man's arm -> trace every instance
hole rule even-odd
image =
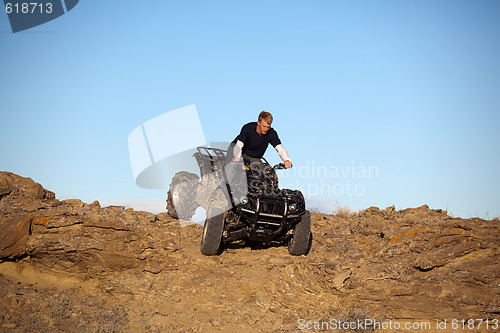
[[[237,141],[233,149],[233,162],[239,162],[241,158],[242,154],[242,149],[244,145],[244,144],[242,141],[238,140]]]
[[[286,150],[285,149],[282,144],[279,144],[275,146],[275,148],[277,151],[279,155],[284,162],[285,166],[285,168],[291,168],[292,166],[291,160],[288,155]]]
[[[285,168],[291,168],[292,166],[291,160],[288,155],[287,152],[281,143],[281,141],[278,136],[277,132],[273,129],[272,128],[272,132],[269,134],[272,135],[270,142],[277,151],[279,155],[284,162]]]
[[[246,142],[248,133],[247,134],[249,124],[247,124],[241,127],[240,133],[236,138],[236,143],[233,149],[233,162],[239,162],[242,156],[242,149],[244,145],[244,142]]]

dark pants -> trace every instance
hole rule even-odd
[[[243,154],[243,157],[245,161],[248,161],[252,170],[258,170],[258,171],[261,175],[264,173],[265,169],[264,165],[261,160],[260,158],[252,157],[246,154]]]
[[[251,168],[258,171],[263,174],[265,170],[264,164],[262,162],[260,158],[250,156],[244,153],[243,155],[243,159],[249,163]],[[226,164],[231,163],[234,156],[233,153],[233,148],[234,150],[235,143],[231,143],[228,148],[226,158]]]

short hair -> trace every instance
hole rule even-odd
[[[267,124],[271,125],[271,124],[273,120],[273,115],[272,117],[271,113],[264,111],[263,111],[259,114],[258,121],[264,120]]]

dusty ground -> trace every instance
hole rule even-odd
[[[313,243],[308,256],[291,257],[285,246],[260,246],[237,243],[227,247],[220,256],[204,257],[199,250],[202,227],[198,225],[181,226],[165,214],[155,215],[116,207],[102,208],[96,203],[88,204],[75,200],[57,201],[50,192],[39,188],[32,181],[10,174],[0,174],[0,216],[0,318],[0,332],[285,332],[326,331],[435,332],[439,324],[449,332],[494,332],[500,330],[500,274],[499,253],[500,228],[498,220],[464,219],[450,217],[445,212],[424,207],[397,211],[392,207],[382,210],[373,207],[361,212],[332,215],[314,214],[312,222]],[[338,324],[350,324],[351,329],[337,330]]]

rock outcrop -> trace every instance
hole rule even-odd
[[[500,228],[498,220],[465,219],[451,217],[444,211],[430,209],[426,206],[398,211],[393,207],[382,209],[372,207],[358,213],[328,214],[313,214],[312,224],[313,238],[312,250],[308,256],[293,257],[288,254],[286,246],[236,243],[228,246],[220,256],[204,257],[199,250],[202,227],[198,225],[183,226],[166,214],[153,214],[120,207],[100,207],[98,202],[87,204],[77,199],[57,201],[55,195],[30,179],[0,171],[0,332],[50,332],[67,331],[90,332],[202,332],[209,331],[296,332],[305,327],[332,329],[334,324],[358,322],[375,324],[353,329],[359,331],[382,330],[381,324],[428,323],[433,332],[438,322],[466,321],[470,318],[490,320],[490,328],[500,317]]]
[[[0,260],[11,260],[28,257],[30,261],[42,264],[46,267],[57,269],[74,274],[94,274],[98,272],[119,271],[125,269],[154,265],[153,253],[157,254],[175,250],[178,230],[174,228],[161,228],[162,224],[177,223],[163,214],[156,215],[146,212],[127,210],[122,207],[111,207],[101,208],[98,202],[87,204],[77,199],[72,199],[60,201],[55,199],[54,193],[44,190],[41,185],[28,178],[24,178],[10,173],[0,173],[0,182],[4,195],[0,202],[0,230],[4,231],[0,237]]]

